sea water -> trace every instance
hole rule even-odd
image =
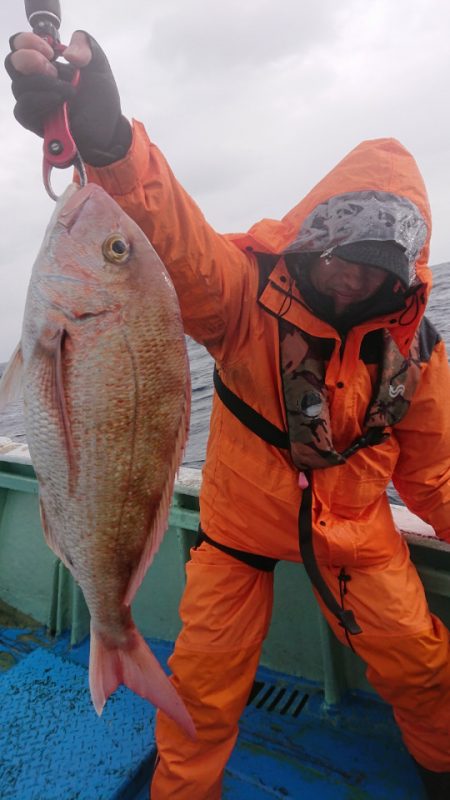
[[[204,461],[209,425],[213,387],[212,382],[213,360],[204,348],[188,338],[188,349],[191,369],[192,391],[192,404],[190,433],[183,464],[188,467],[200,468]],[[427,316],[434,324],[445,341],[450,355],[450,262],[433,267],[433,288],[427,310]],[[21,402],[11,405],[6,411],[0,414],[0,436],[6,436],[23,443],[26,439]]]

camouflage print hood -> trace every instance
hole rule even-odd
[[[418,208],[407,198],[385,192],[364,190],[336,196],[318,205],[305,220],[296,238],[286,249],[285,253],[304,252],[330,252],[338,245],[354,243],[367,240],[379,242],[395,242],[404,248],[409,264],[410,275],[409,280],[411,286],[416,280],[415,262],[423,248],[427,238],[427,227],[425,221]]]

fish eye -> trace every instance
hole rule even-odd
[[[131,250],[130,244],[124,237],[124,236],[118,233],[114,233],[105,240],[102,246],[102,250],[103,254],[107,260],[113,263],[120,264],[124,263],[128,260]]]

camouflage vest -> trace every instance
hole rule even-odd
[[[378,387],[368,407],[362,437],[343,453],[338,453],[333,443],[327,392],[325,384],[325,365],[321,339],[308,335],[284,320],[279,320],[282,378],[287,417],[291,456],[297,468],[301,471],[329,467],[345,463],[346,459],[360,447],[381,442],[385,438],[382,432],[388,426],[393,426],[403,419],[408,410],[420,378],[419,333],[415,335],[409,354],[405,359],[387,329],[383,331],[383,349]]]

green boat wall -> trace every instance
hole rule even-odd
[[[72,644],[79,641],[89,633],[89,614],[81,592],[70,574],[45,543],[40,522],[38,487],[27,446],[0,436],[0,601],[31,617],[57,635],[70,629]],[[302,565],[283,562],[277,566],[275,574],[275,599],[271,627],[263,649],[262,664],[273,669],[323,684],[327,703],[337,703],[345,690],[357,689],[370,690],[364,676],[364,664],[351,650],[342,646],[335,638],[320,612]],[[169,527],[160,549],[133,603],[133,617],[143,635],[173,641],[180,628],[178,609],[184,582],[184,567],[195,539],[198,525],[198,497],[201,480],[201,470],[180,468],[170,511]],[[426,590],[431,609],[450,627],[450,546],[439,541],[431,528],[401,506],[392,506],[396,524],[408,542],[412,557]]]

